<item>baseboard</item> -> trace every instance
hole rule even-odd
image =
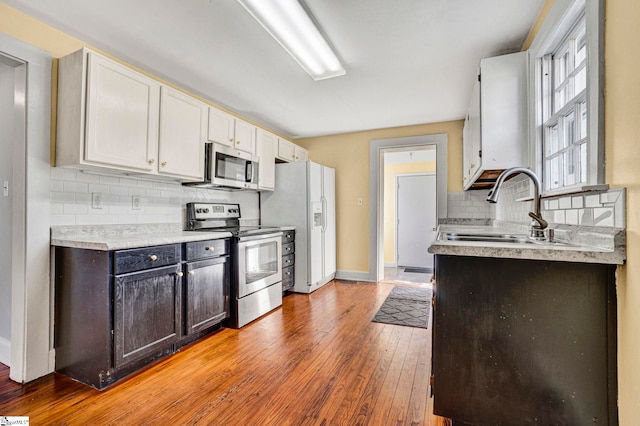
[[[0,337],[0,363],[10,367],[11,350],[11,346],[10,341],[4,338]]]
[[[368,272],[356,271],[338,270],[336,273],[336,279],[351,281],[374,282],[376,281],[371,279]]]
[[[395,263],[384,263],[384,267],[387,268],[393,268],[397,267],[397,264]]]

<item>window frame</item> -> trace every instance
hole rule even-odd
[[[545,118],[542,112],[551,110],[552,103],[549,97],[542,98],[545,74],[550,74],[548,56],[558,49],[574,29],[579,19],[584,16],[586,27],[587,57],[586,67],[587,71],[586,94],[587,112],[587,171],[586,182],[544,191],[543,196],[550,196],[587,191],[602,187],[605,183],[604,132],[604,44],[603,32],[604,28],[604,0],[556,0],[547,17],[541,26],[529,50],[529,63],[530,75],[529,88],[530,134],[530,155],[534,160],[532,166],[543,181],[543,187],[546,188],[546,179],[544,166],[545,156],[543,142],[543,135],[545,131]]]

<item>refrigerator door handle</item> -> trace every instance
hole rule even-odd
[[[325,197],[324,196],[321,198],[322,206],[322,220],[323,218],[322,230],[323,234],[326,230],[327,226],[327,202]]]

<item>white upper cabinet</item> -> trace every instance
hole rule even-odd
[[[255,155],[255,149],[256,127],[219,109],[213,107],[209,107],[208,140],[241,150]]]
[[[294,148],[294,153],[295,161],[297,162],[301,162],[306,161],[309,159],[308,150],[297,145],[295,145]]]
[[[277,158],[283,161],[288,162],[295,162],[295,144],[283,139],[278,138],[278,145]]]
[[[258,190],[274,190],[275,186],[275,160],[278,142],[278,138],[273,134],[261,129],[257,129],[256,149],[256,153],[259,159],[258,170],[259,179],[258,180]]]
[[[198,100],[162,85],[157,81],[85,48],[59,59],[56,153],[56,165],[133,174],[151,175],[181,181],[202,180],[204,175],[204,144],[206,136],[206,106]]]
[[[490,188],[503,170],[516,166],[529,167],[527,96],[527,52],[520,52],[481,60],[479,75],[473,89],[463,132],[463,189],[478,188]]]
[[[207,116],[208,106],[202,102],[166,86],[161,86],[161,92],[158,173],[174,176],[187,180],[202,181],[204,176],[204,145],[207,134]]]
[[[59,60],[57,144],[56,164],[63,166],[92,166],[139,172],[154,173],[157,169],[157,151],[159,96],[160,85],[156,81],[92,52],[82,49]]]
[[[277,157],[280,160],[286,162],[291,162],[306,161],[309,159],[308,150],[282,138],[278,138]]]

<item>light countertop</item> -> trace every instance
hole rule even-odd
[[[555,232],[555,239],[566,244],[557,244],[545,242],[526,243],[447,240],[437,239],[428,249],[429,253],[444,255],[542,260],[609,264],[623,264],[626,258],[624,229],[599,227],[587,227],[564,225],[551,225]],[[439,233],[490,234],[508,234],[527,235],[529,226],[496,221],[481,225],[475,225],[467,223],[451,223],[441,224],[438,229]]]
[[[213,239],[227,238],[233,236],[228,232],[207,232],[183,231],[180,224],[137,224],[133,225],[108,225],[86,226],[57,226],[51,228],[51,245],[58,246],[106,251],[145,247]]]

